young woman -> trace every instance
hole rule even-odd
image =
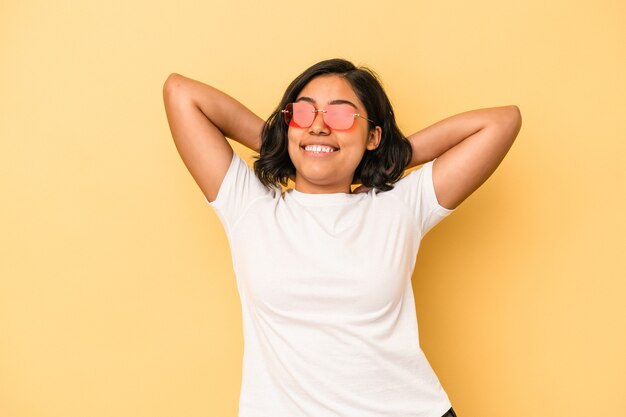
[[[170,75],[164,86],[165,107],[174,142],[185,164],[223,224],[229,240],[242,308],[244,339],[243,373],[238,417],[429,417],[456,416],[450,402],[420,347],[411,279],[420,242],[427,232],[449,214],[493,173],[512,145],[522,123],[517,106],[485,108],[454,115],[405,138],[398,129],[391,104],[373,72],[338,58],[314,64],[291,83],[277,108],[265,122],[234,99],[212,87],[177,74]],[[261,154],[251,170],[232,149],[225,138],[229,137]],[[291,178],[296,188],[282,190],[279,185],[287,185]],[[405,169],[424,164],[403,177]],[[352,184],[362,185],[352,192]]]

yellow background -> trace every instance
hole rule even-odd
[[[497,173],[424,239],[413,279],[422,346],[460,417],[616,416],[625,414],[626,338],[625,288],[626,138],[626,5],[615,0],[587,1],[361,1],[312,2],[74,1],[13,0],[0,3],[0,212],[0,416],[5,417],[85,417],[236,416],[241,374],[242,336],[240,306],[224,230],[177,154],[165,117],[161,88],[171,71],[212,84],[239,99],[264,118],[273,110],[288,83],[311,63],[339,55],[377,70],[397,111],[400,126],[407,135],[447,116],[475,108],[514,104],[521,108],[524,127]],[[252,153],[234,145],[249,160]]]

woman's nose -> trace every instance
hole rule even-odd
[[[310,132],[313,134],[326,134],[330,133],[330,129],[325,123],[323,117],[323,110],[317,110],[314,118],[313,122],[310,127]]]

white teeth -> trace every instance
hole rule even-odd
[[[306,151],[319,152],[325,152],[329,153],[334,151],[336,150],[330,147],[318,145],[308,145],[304,148]]]

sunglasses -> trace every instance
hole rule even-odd
[[[329,104],[324,109],[316,110],[312,103],[305,101],[300,101],[287,104],[284,110],[280,111],[283,113],[285,123],[289,126],[304,128],[310,127],[318,113],[322,113],[323,120],[326,125],[332,129],[337,130],[345,130],[350,129],[353,125],[356,117],[360,117],[373,123],[373,121],[362,116],[358,113],[355,113],[355,108],[349,104],[342,103],[336,104]]]

